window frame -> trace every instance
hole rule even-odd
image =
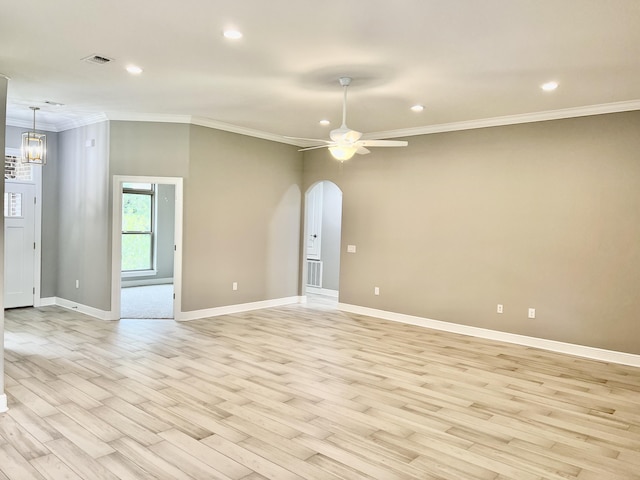
[[[121,208],[124,209],[124,198],[125,194],[149,195],[150,199],[150,227],[149,231],[125,231],[122,226],[125,216],[122,211],[121,234],[121,242],[124,246],[124,235],[149,235],[150,239],[150,255],[149,262],[150,268],[134,270],[126,270],[122,269],[122,258],[120,268],[122,277],[131,277],[152,276],[157,274],[156,259],[156,224],[157,210],[156,199],[157,185],[153,183],[149,183],[150,189],[127,187],[127,183],[135,183],[133,182],[123,182],[121,192]]]

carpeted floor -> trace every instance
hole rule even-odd
[[[173,319],[173,284],[157,285],[121,288],[121,318],[138,319]]]

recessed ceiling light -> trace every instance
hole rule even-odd
[[[324,120],[320,120],[319,124],[323,126],[327,126],[330,125],[331,122],[329,120],[323,119]]]
[[[411,109],[412,111],[417,112],[421,112],[423,111],[425,107],[423,105],[417,104],[411,107]]]
[[[234,29],[228,29],[223,32],[224,37],[228,38],[229,39],[238,39],[242,38],[243,34],[239,31]]]
[[[126,67],[126,69],[130,74],[137,75],[141,74],[143,70],[139,67],[134,65],[130,65]]]
[[[552,91],[558,88],[558,83],[554,81],[550,81],[541,85],[541,89],[545,91]]]

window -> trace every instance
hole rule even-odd
[[[155,185],[146,183],[123,183],[122,198],[122,263],[121,268],[123,272],[137,272],[150,271],[154,269],[154,230],[155,204],[154,199]]]
[[[5,174],[4,178],[8,179],[24,181],[33,181],[33,172],[31,164],[23,164],[17,156],[11,155],[5,155]]]
[[[4,194],[4,217],[22,217],[22,193],[6,192]]]

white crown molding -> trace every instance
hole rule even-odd
[[[504,116],[402,129],[367,133],[362,139],[397,138],[500,126],[546,121],[629,111],[640,110],[640,100],[627,101],[547,111]],[[65,118],[60,122],[54,123],[39,123],[38,130],[57,132],[110,120],[115,121],[150,122],[191,124],[286,144],[301,147],[307,146],[305,142],[296,141],[281,135],[226,123],[203,117],[184,115],[111,112],[78,117],[74,119]],[[32,128],[32,123],[28,121],[7,117],[6,124],[10,126],[28,128]]]
[[[59,132],[81,127],[103,122],[108,120],[108,117],[102,113],[94,114],[72,119],[66,119],[56,125]]]
[[[338,303],[338,309],[347,312],[407,324],[448,332],[520,345],[607,362],[621,364],[640,368],[640,355],[603,349],[528,336],[447,322],[355,305]]]
[[[555,110],[496,117],[466,121],[387,131],[367,133],[363,135],[363,139],[373,138],[381,139],[405,137],[474,129],[554,120],[629,111],[640,110],[640,100],[628,101]]]
[[[33,131],[33,121],[19,119],[8,117],[6,119],[6,125],[21,128],[25,128]],[[36,131],[56,132],[60,131],[56,124],[49,123],[45,123],[38,120],[37,127]]]
[[[140,113],[115,112],[108,112],[106,115],[109,120],[114,121],[148,122],[163,123],[167,123],[190,124],[192,117],[188,115],[160,114]]]
[[[38,121],[36,131],[56,132],[55,133],[80,127],[102,122],[108,120],[107,116],[101,113],[96,114],[81,116],[72,119],[68,118],[65,118],[55,123],[47,123]],[[15,127],[32,129],[33,125],[32,121],[10,117],[6,117],[6,125]]]
[[[234,125],[206,118],[202,117],[192,117],[191,123],[195,125],[216,129],[239,134],[287,144],[297,146],[301,146],[297,143],[281,135],[271,133],[239,126]]]

